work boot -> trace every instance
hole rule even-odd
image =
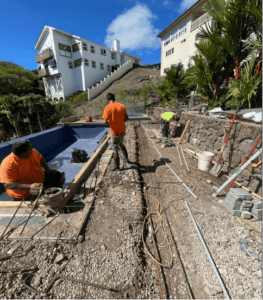
[[[111,171],[120,171],[119,167],[120,163],[119,155],[118,157],[114,157],[114,166],[111,166],[109,167]]]
[[[126,148],[121,148],[122,154],[123,154],[123,158],[126,163],[129,163],[128,154]]]

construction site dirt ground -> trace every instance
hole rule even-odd
[[[0,241],[1,255],[5,255],[12,248],[20,246],[14,253],[21,253],[21,257],[0,260],[0,298],[7,299],[11,298],[22,299],[43,298],[54,299],[133,298],[142,299],[151,298],[190,299],[223,299],[224,295],[205,252],[186,207],[187,202],[229,294],[232,299],[243,299],[262,298],[261,282],[262,248],[261,234],[237,217],[232,216],[224,206],[224,192],[216,198],[212,197],[214,190],[222,183],[220,178],[215,178],[197,168],[197,161],[185,152],[185,158],[191,172],[187,172],[184,159],[181,166],[176,146],[161,148],[161,140],[157,139],[152,129],[158,130],[158,124],[141,124],[128,126],[125,141],[131,163],[125,163],[121,158],[121,171],[114,173],[108,169],[98,187],[93,205],[83,231],[84,240],[77,242],[67,242],[58,239],[57,243],[45,241]],[[154,143],[168,164],[197,197],[193,197],[165,164],[156,150]],[[96,287],[69,281],[64,277],[100,285]],[[32,264],[37,266],[32,276],[27,278]],[[250,222],[261,232],[261,222]],[[14,268],[23,268],[15,273]],[[99,164],[94,171],[99,172]],[[188,146],[182,142],[182,148]],[[26,286],[23,282],[27,277]]]

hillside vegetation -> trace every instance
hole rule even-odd
[[[148,100],[150,86],[163,80],[162,78],[149,79],[150,75],[159,75],[160,71],[142,68],[133,69],[121,78],[117,80],[107,89],[101,95],[88,102],[87,92],[78,92],[69,97],[62,102],[55,104],[44,97],[43,83],[38,78],[37,71],[29,71],[15,64],[6,62],[0,62],[0,81],[4,83],[5,87],[0,94],[0,140],[7,140],[12,136],[23,136],[27,135],[51,128],[56,126],[60,118],[76,115],[83,117],[87,115],[101,115],[106,104],[106,94],[110,92],[114,93],[117,101],[122,102],[129,102],[138,105],[145,105],[150,103]],[[142,78],[144,81],[139,82]]]

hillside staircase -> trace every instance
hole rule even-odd
[[[104,91],[110,86],[110,84],[119,79],[125,74],[132,69],[135,68],[141,67],[141,66],[136,64],[129,60],[129,61],[124,64],[120,66],[105,78],[98,83],[97,83],[87,90],[88,96],[88,100],[92,100]]]

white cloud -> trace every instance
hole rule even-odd
[[[195,3],[198,1],[195,0],[183,0],[181,3],[180,8],[179,6],[178,12],[182,13],[183,12],[189,8]]]
[[[120,41],[120,46],[121,50],[134,50],[144,48],[150,48],[155,49],[160,48],[161,44],[159,38],[156,37],[161,30],[154,28],[153,21],[155,21],[158,17],[153,14],[146,5],[138,4],[136,6],[126,11],[115,18],[109,25],[107,29],[107,35],[105,39],[105,45],[110,48],[113,48],[113,43],[116,38]]]
[[[165,0],[163,3],[164,6],[168,6],[172,3],[168,0]]]

